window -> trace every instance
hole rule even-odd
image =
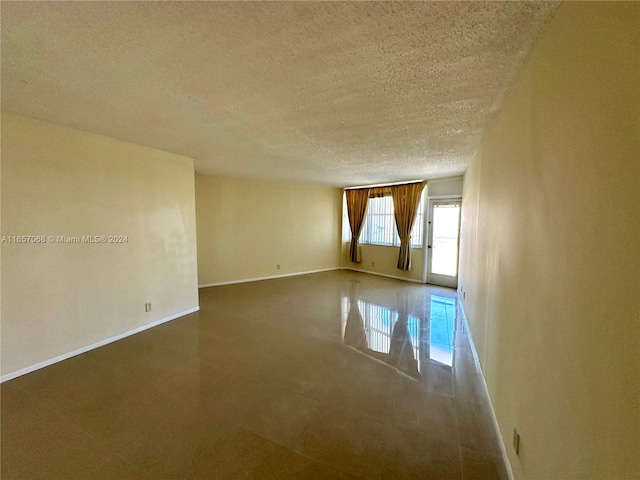
[[[387,196],[383,197],[371,198],[369,200],[367,212],[360,239],[360,244],[370,244],[396,246],[400,246],[400,241],[396,229],[392,197]],[[423,198],[421,198],[418,208],[415,221],[411,234],[411,245],[414,249],[422,247],[423,229]]]

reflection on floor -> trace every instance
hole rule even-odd
[[[2,384],[2,479],[349,479],[507,479],[488,405],[453,290],[407,283],[353,272],[339,271],[206,289],[200,291],[201,311],[82,355]]]
[[[353,293],[357,286],[357,282],[351,282],[348,309],[343,307],[343,340],[345,344],[350,345],[393,366],[402,372],[419,379],[424,365],[430,363],[441,364],[451,367],[453,363],[454,339],[455,299],[436,295],[430,295],[430,307],[427,317],[416,311],[409,313],[409,298],[406,291],[399,293],[398,310],[357,299],[357,294]]]

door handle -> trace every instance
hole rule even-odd
[[[432,247],[432,245],[428,245],[428,248],[431,249]]]

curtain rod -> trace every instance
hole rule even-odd
[[[406,181],[391,183],[370,185],[364,186],[344,187],[344,190],[358,189],[375,188],[381,188],[395,186],[400,185],[404,185],[427,182],[427,180],[415,180],[411,181]]]

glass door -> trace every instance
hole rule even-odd
[[[460,220],[461,198],[451,200],[430,200],[429,205],[428,234],[427,263],[427,283],[446,287],[457,288],[459,237]]]

